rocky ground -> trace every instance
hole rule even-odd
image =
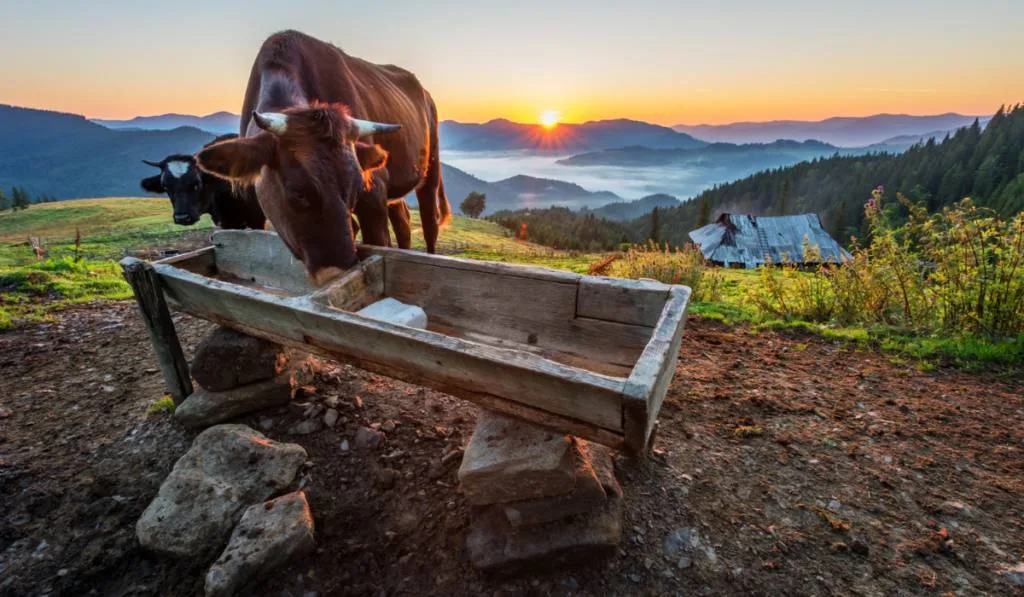
[[[464,545],[470,511],[456,484],[459,453],[472,431],[477,409],[450,396],[330,363],[308,369],[297,399],[290,405],[241,419],[273,440],[302,444],[313,466],[302,474],[316,527],[318,549],[246,590],[251,595],[724,595],[914,595],[918,594],[1003,595],[1024,594],[1024,425],[1024,379],[946,370],[924,373],[890,358],[813,338],[749,332],[695,319],[688,327],[675,378],[663,408],[655,455],[644,462],[619,459],[617,465],[625,496],[624,539],[617,557],[585,567],[517,579],[486,577],[469,566]],[[0,595],[200,595],[208,562],[180,561],[146,552],[135,537],[135,523],[196,433],[147,408],[162,396],[161,378],[133,303],[79,307],[59,314],[56,321],[0,334]],[[212,327],[204,322],[175,316],[188,353]],[[322,421],[330,405],[339,413],[332,428]]]

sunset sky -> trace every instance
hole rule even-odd
[[[350,53],[380,63],[396,63],[414,72],[434,96],[444,119],[483,121],[498,117],[536,123],[545,111],[559,111],[564,122],[625,117],[666,124],[722,123],[742,120],[819,119],[835,115],[865,115],[882,112],[928,114],[953,111],[968,114],[991,114],[1000,104],[1024,101],[1024,2],[1016,0],[830,2],[734,0],[730,2],[551,0],[421,2],[404,0],[303,2],[299,0],[210,2],[188,0],[63,2],[45,1],[0,3],[2,67],[0,71],[0,102],[115,118],[171,112],[204,114],[220,110],[239,111],[249,68],[262,40],[277,29],[294,28],[334,43]]]

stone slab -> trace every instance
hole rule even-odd
[[[224,391],[216,392],[203,388],[199,388],[175,409],[174,418],[181,423],[195,428],[206,427],[230,420],[244,414],[290,403],[292,395],[292,387],[289,375],[282,375],[270,380],[250,384]]]
[[[584,513],[602,507],[607,497],[607,493],[596,471],[589,450],[585,452],[583,448],[584,440],[574,439],[572,450],[575,464],[575,486],[570,492],[560,495],[508,503],[500,505],[508,521],[513,527],[541,524]]]
[[[235,331],[221,326],[201,341],[190,366],[191,373],[196,382],[205,389],[213,391],[224,391],[248,384],[273,378],[284,371],[288,361],[288,354],[281,345]]]
[[[481,411],[473,435],[465,452],[458,474],[462,490],[470,503],[476,505],[510,502],[565,494],[573,490],[576,482],[571,437],[489,411]]]
[[[541,525],[514,527],[509,524],[501,508],[494,506],[482,509],[471,522],[467,542],[467,549],[471,563],[477,568],[491,573],[506,574],[560,570],[567,566],[595,561],[615,554],[622,535],[622,498],[611,497],[600,508],[589,513]]]

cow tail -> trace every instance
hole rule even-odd
[[[451,221],[452,217],[450,204],[444,189],[441,165],[439,155],[439,139],[438,135],[439,119],[437,115],[436,107],[431,98],[430,102],[433,113],[433,120],[430,132],[430,152],[428,168],[435,173],[437,181],[437,190],[436,194],[438,221],[439,228],[446,227]]]
[[[439,184],[438,191],[439,213],[440,217],[439,226],[444,227],[448,225],[451,221],[452,217],[450,204],[444,188],[443,179],[439,179]]]

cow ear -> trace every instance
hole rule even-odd
[[[216,143],[202,149],[196,156],[198,166],[203,170],[219,177],[238,182],[251,183],[258,177],[263,166],[269,165],[274,161],[276,142],[272,135],[263,133],[254,137],[240,138]]]
[[[376,170],[383,167],[386,163],[388,154],[380,145],[357,142],[355,145],[357,158],[363,171],[368,171]]]
[[[157,175],[145,178],[140,181],[140,185],[142,189],[148,192],[157,194],[164,193],[165,189],[162,183],[161,175]]]

